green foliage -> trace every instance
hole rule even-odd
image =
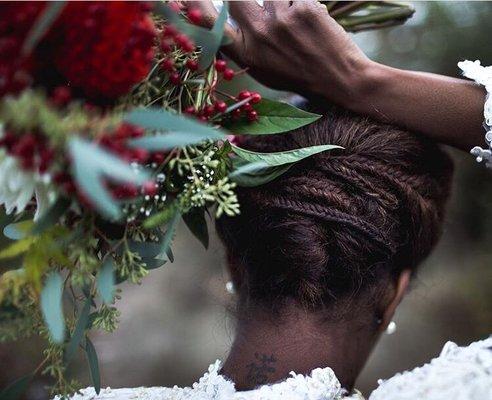
[[[199,143],[205,140],[217,140],[225,138],[225,135],[219,130],[188,118],[181,115],[177,115],[169,111],[153,108],[146,109],[137,109],[128,113],[124,118],[127,122],[152,130],[160,132],[172,132],[165,135],[161,134],[134,139],[129,142],[130,146],[156,151],[161,150],[167,150],[175,148]]]
[[[245,120],[240,120],[236,121],[232,119],[228,120],[223,126],[234,134],[267,135],[288,132],[314,122],[322,116],[304,111],[284,102],[276,101],[267,99],[263,99],[260,103],[254,106],[259,116],[258,122],[252,123]]]
[[[64,358],[66,364],[68,364],[74,355],[84,335],[87,328],[92,299],[89,296],[86,300],[81,311],[80,311],[76,325],[69,342],[66,348]]]
[[[94,346],[88,337],[87,339],[85,347],[87,358],[89,364],[93,385],[97,394],[99,394],[101,387],[101,381],[100,376],[98,359],[96,351]]]
[[[84,193],[91,201],[94,207],[105,217],[116,220],[121,218],[121,211],[119,206],[109,193],[103,182],[103,178],[110,179],[117,182],[142,184],[149,179],[149,175],[147,171],[134,169],[128,164],[119,158],[102,149],[79,138],[72,138],[69,143],[69,150],[72,158],[73,174],[79,186]]]
[[[270,153],[264,153],[243,149],[232,144],[232,150],[240,157],[244,160],[251,162],[256,162],[261,161],[265,163],[269,166],[279,166],[296,162],[311,156],[328,150],[337,149],[344,149],[340,146],[334,145],[324,145],[314,146],[286,151]]]
[[[259,162],[244,163],[230,174],[230,179],[239,186],[244,187],[253,187],[262,185],[272,181],[287,171],[292,167],[293,163],[291,163],[275,166],[270,166],[262,161],[257,161]]]
[[[41,293],[40,304],[44,319],[51,335],[51,339],[56,343],[60,343],[63,342],[65,335],[65,322],[63,314],[62,302],[63,286],[63,281],[61,277],[58,273],[53,272],[48,277],[45,282],[43,289]]]
[[[14,240],[18,240],[24,238],[31,229],[33,225],[33,220],[25,220],[20,222],[10,224],[6,226],[3,231],[4,235],[8,238]]]
[[[199,240],[206,249],[208,249],[209,242],[209,238],[206,218],[205,217],[205,209],[201,208],[197,209],[192,209],[187,213],[183,215],[183,219],[186,225],[190,230],[195,237]]]
[[[103,300],[107,304],[113,303],[114,287],[115,282],[114,271],[114,266],[112,257],[107,257],[103,264],[102,268],[99,272],[97,279],[97,286],[100,294]]]

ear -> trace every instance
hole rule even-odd
[[[397,280],[395,290],[392,298],[386,308],[382,316],[382,320],[380,326],[380,328],[382,331],[386,329],[388,325],[391,321],[395,313],[396,309],[400,303],[408,288],[410,282],[411,276],[411,269],[404,269],[400,275]]]

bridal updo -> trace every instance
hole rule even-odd
[[[324,144],[337,144],[345,149],[327,151],[304,160],[291,168],[288,172],[270,183],[255,188],[238,188],[238,194],[241,206],[241,215],[233,218],[223,217],[217,221],[217,230],[226,247],[232,278],[243,304],[271,306],[294,300],[304,306],[315,310],[325,308],[341,300],[360,296],[364,293],[378,293],[377,289],[394,282],[404,268],[415,270],[419,264],[430,252],[440,236],[446,200],[449,194],[452,175],[452,163],[448,156],[434,144],[415,134],[361,117],[339,109],[323,110],[324,117],[312,124],[288,134],[247,138],[241,146],[261,152],[272,152]]]

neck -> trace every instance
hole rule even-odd
[[[355,327],[350,323],[337,322],[336,324],[321,322],[319,316],[296,307],[292,307],[279,318],[263,312],[255,312],[255,317],[238,322],[236,336],[229,355],[223,367],[221,373],[233,381],[238,390],[249,390],[261,385],[274,383],[286,379],[292,371],[301,374],[308,375],[314,368],[331,367],[344,388],[351,391],[355,381],[366,361],[377,338],[377,334],[366,334],[373,330],[362,326]]]

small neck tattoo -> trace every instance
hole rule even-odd
[[[269,357],[267,354],[263,354],[255,353],[255,361],[247,365],[248,370],[247,379],[249,384],[256,385],[263,385],[267,383],[269,375],[276,371],[275,364],[277,360],[272,353]]]

